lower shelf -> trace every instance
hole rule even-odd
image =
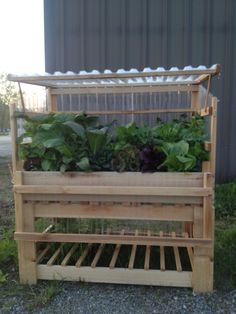
[[[192,287],[192,272],[188,271],[184,271],[180,272],[167,270],[166,271],[154,270],[134,269],[120,268],[111,269],[107,267],[98,267],[94,268],[85,266],[79,268],[75,266],[66,266],[56,265],[52,266],[42,265],[38,265],[37,268],[38,279],[49,280],[78,281],[86,282],[109,283],[124,284],[147,285],[164,286],[187,287]]]
[[[191,247],[137,245],[137,244],[132,245],[96,243],[85,243],[81,244],[75,243],[57,243],[51,244],[41,243],[37,258],[37,279],[54,280],[77,281],[107,283],[152,285],[184,287],[192,287],[193,247]]]

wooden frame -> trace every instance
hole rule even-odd
[[[163,112],[188,112],[194,114],[198,112],[203,116],[210,116],[210,128],[209,141],[205,143],[205,148],[210,152],[210,160],[202,165],[202,172],[190,173],[155,173],[151,174],[102,172],[92,173],[27,172],[23,170],[17,156],[17,146],[16,142],[17,132],[16,119],[14,115],[15,107],[11,106],[11,126],[13,142],[13,158],[14,188],[16,215],[16,227],[15,238],[18,243],[18,249],[20,276],[20,282],[34,284],[38,279],[120,283],[125,284],[135,284],[192,287],[195,292],[212,292],[213,285],[214,207],[213,209],[216,138],[217,99],[201,86],[182,84],[183,85],[136,86],[116,87],[117,92],[144,91],[174,92],[178,91],[191,93],[191,101],[190,108],[159,108],[136,111],[99,112],[99,114],[137,114]],[[160,230],[156,234],[149,230],[145,234],[139,230],[131,233],[124,229],[118,232],[110,231],[103,234],[52,233],[52,224],[41,233],[34,232],[34,222],[37,217],[51,218],[110,219],[168,221],[183,222],[183,230],[180,235],[174,230],[169,235]],[[104,87],[99,89],[87,88],[65,88],[61,89],[48,87],[48,111],[57,111],[57,95],[102,91],[106,93],[114,92],[114,88]],[[131,248],[126,267],[116,267],[117,259],[123,246],[130,246]],[[107,267],[98,265],[105,246],[114,245],[110,262]],[[140,246],[145,250],[143,268],[138,270],[135,266],[135,259]],[[169,270],[166,264],[165,253],[168,248],[172,250],[176,270]],[[69,264],[73,256],[77,251],[77,243],[84,243],[85,247],[77,261],[74,265]],[[70,249],[59,263],[61,250],[60,243],[73,243]],[[182,249],[186,250],[190,266],[186,270],[180,253]],[[151,264],[155,249],[159,252],[157,258],[159,265],[159,269],[152,269]],[[93,261],[89,264],[84,265],[86,257],[95,245],[95,252]],[[58,248],[51,252],[50,247],[51,243],[58,243]],[[44,247],[38,250],[38,243],[45,243]],[[203,72],[201,80],[205,79]]]

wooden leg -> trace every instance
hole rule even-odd
[[[37,284],[36,258],[36,245],[34,242],[24,241],[18,241],[18,254],[19,272],[20,282],[24,284]],[[34,232],[34,207],[32,203],[28,206],[24,208],[24,202],[22,194],[15,193],[15,200],[16,222],[16,231],[25,232],[23,231]],[[15,184],[23,184],[22,179],[22,172],[15,172]]]
[[[19,272],[20,282],[23,284],[35,284],[37,283],[36,264],[36,247],[35,243],[31,242],[23,241],[18,241],[18,248],[19,268]]]
[[[195,248],[194,251],[194,260],[193,265],[194,263],[192,281],[193,291],[197,293],[201,293],[212,292],[213,290],[213,262],[203,249],[199,248]]]

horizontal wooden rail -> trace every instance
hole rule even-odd
[[[103,111],[105,110],[99,111],[84,111],[89,115],[118,115],[123,114],[127,115],[134,114],[141,114],[160,113],[190,113],[199,112],[199,110],[196,110],[192,108],[181,108],[161,109],[156,109],[152,108],[154,109],[134,110],[117,110]],[[34,116],[40,114],[47,114],[50,112],[26,112],[27,116]],[[83,112],[81,111],[66,111],[69,113],[80,114]],[[58,111],[51,111],[54,112],[58,113]]]
[[[62,218],[82,218],[123,219],[159,220],[164,221],[168,220],[171,221],[186,221],[193,222],[194,214],[194,206],[174,206],[168,205],[164,206],[158,205],[147,205],[149,204],[135,206],[115,204],[84,204],[56,203],[48,203],[39,202],[34,203],[27,203],[23,205],[26,211],[33,209],[35,217]]]
[[[83,112],[86,112],[87,115],[124,115],[141,114],[162,113],[198,113],[202,116],[212,115],[212,110],[211,106],[206,108],[202,109],[201,110],[192,108],[173,108],[167,109],[160,108],[162,109],[158,109],[152,108],[154,109],[133,110],[123,110],[97,111],[67,111],[67,113],[80,114]],[[37,115],[45,115],[50,113],[46,111],[42,112],[27,111],[26,114],[30,117]],[[58,111],[51,111],[57,113],[58,113]],[[59,112],[63,112],[64,111],[59,111]]]
[[[208,196],[213,194],[212,188],[190,187],[142,187],[132,186],[134,187],[126,186],[63,186],[57,185],[53,186],[45,185],[14,185],[14,192],[22,194],[66,194],[89,195],[128,195],[151,196]]]
[[[177,272],[172,270],[168,270],[164,271],[149,269],[147,272],[142,269],[132,269],[120,268],[111,269],[107,267],[100,267],[92,268],[89,266],[84,266],[79,268],[75,266],[69,266],[64,267],[60,265],[49,266],[45,265],[37,265],[37,273],[38,279],[49,280],[79,281],[88,282],[106,283],[127,284],[134,284],[163,286],[186,287],[192,287],[192,271],[187,271]]]
[[[30,232],[15,232],[14,237],[15,240],[29,241],[36,242],[58,242],[81,243],[89,243],[122,244],[131,245],[138,244],[136,245],[168,246],[172,246],[176,245],[179,247],[194,247],[198,246],[205,247],[211,247],[212,243],[212,240],[208,238],[194,238],[170,237],[162,236],[164,237],[154,236],[131,235],[97,234],[75,234],[51,233],[47,234]]]
[[[134,85],[132,83],[132,86],[123,84],[121,86],[115,85],[117,86],[105,85],[99,85],[95,86],[87,85],[87,88],[84,84],[82,87],[77,86],[76,88],[73,84],[69,86],[59,88],[56,86],[51,85],[52,89],[51,90],[51,95],[76,95],[87,94],[85,95],[92,94],[124,94],[145,93],[165,92],[163,93],[170,92],[184,92],[199,91],[199,85],[191,85],[186,85],[186,83],[178,84],[173,85],[173,81],[164,85],[152,85],[149,83],[145,83]],[[199,83],[196,81],[197,84]]]

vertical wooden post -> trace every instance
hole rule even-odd
[[[192,91],[191,94],[191,108],[196,109],[200,109],[199,96],[199,91]]]
[[[15,104],[11,104],[9,107],[10,113],[10,121],[11,135],[12,153],[12,162],[13,178],[14,181],[14,175],[17,169],[18,160],[17,145],[16,141],[17,139],[17,120],[14,116],[14,113],[16,109],[16,105]]]
[[[212,247],[208,249],[199,247],[194,249],[194,258],[193,281],[193,290],[196,292],[212,292],[213,288],[213,272],[214,238],[214,221],[215,217],[213,204],[214,194],[203,198],[203,238],[208,238],[212,239]],[[212,96],[212,104],[211,127],[211,144],[210,161],[204,164],[203,172],[204,172],[203,186],[207,188],[211,187],[214,191],[215,166],[216,152],[216,135],[217,113],[217,98]]]
[[[24,284],[37,284],[36,261],[36,245],[34,242],[24,241],[19,240],[18,243],[18,254],[19,270],[20,282]],[[16,232],[25,232],[23,231],[34,232],[34,214],[33,205],[26,210],[24,207],[23,198],[22,194],[15,193],[15,205],[16,227]],[[15,185],[22,185],[23,183],[22,172],[18,170],[15,174]]]
[[[200,293],[211,292],[213,291],[213,263],[208,255],[208,254],[207,250],[203,249],[204,248],[195,247],[194,252],[194,262],[192,282],[193,287],[193,291],[197,293],[200,292]]]
[[[193,237],[200,238],[204,237],[203,236],[203,210],[202,206],[194,206],[194,214],[193,231]]]
[[[199,90],[195,91],[192,91],[191,94],[191,108],[196,110],[199,109],[200,109],[200,98],[199,100],[200,95]],[[191,237],[193,236],[193,232],[194,226],[191,222],[185,222],[184,225],[183,231],[188,233],[189,237]],[[195,227],[196,229],[196,226]]]
[[[51,88],[48,88],[47,91],[47,96],[46,94],[47,102],[47,111],[51,112],[53,111],[57,111],[57,95],[52,95],[51,90]]]
[[[210,129],[211,135],[211,152],[210,156],[211,166],[211,171],[214,175],[215,174],[216,158],[216,147],[217,125],[217,106],[218,100],[216,97],[212,97],[212,106],[211,125],[211,131]],[[214,184],[214,179],[213,182]]]

